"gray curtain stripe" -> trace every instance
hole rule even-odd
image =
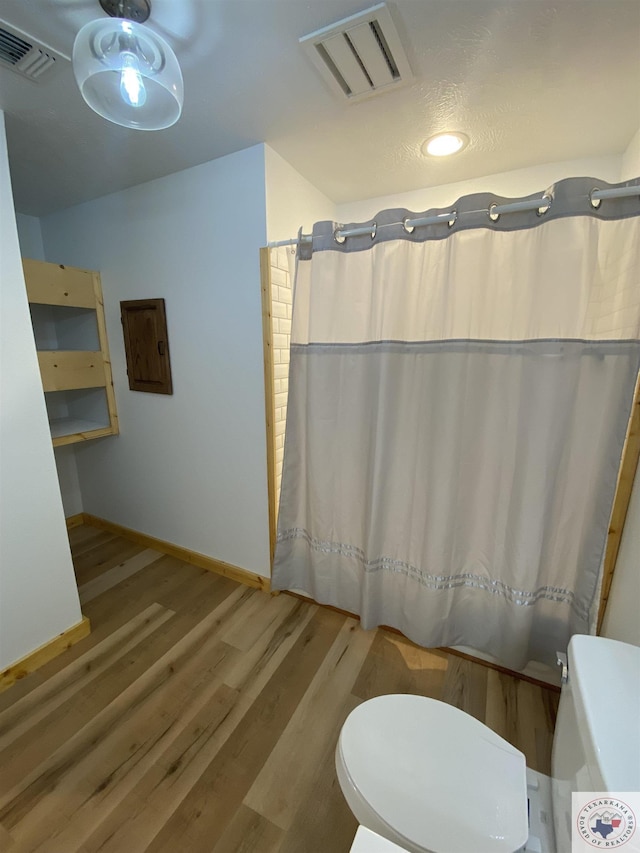
[[[304,540],[313,551],[329,554],[335,554],[356,560],[366,573],[382,571],[401,573],[410,577],[426,588],[440,590],[464,587],[476,588],[495,595],[499,595],[517,606],[532,606],[542,599],[569,605],[579,617],[585,620],[589,618],[589,609],[579,605],[572,590],[549,586],[542,586],[533,590],[516,589],[496,579],[467,572],[448,575],[433,575],[409,563],[387,557],[380,557],[376,559],[366,559],[364,552],[355,546],[344,543],[326,541],[313,537],[307,530],[298,528],[279,531],[277,538],[278,543],[295,539]]]
[[[599,357],[632,353],[640,347],[640,339],[604,340],[541,338],[539,339],[514,340],[448,339],[429,341],[376,340],[352,343],[348,342],[326,343],[312,342],[305,344],[291,344],[290,351],[300,356],[333,352],[370,353],[426,354],[439,352],[479,352],[510,355],[526,352],[548,355],[591,355]]]

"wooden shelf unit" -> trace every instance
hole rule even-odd
[[[119,433],[118,421],[107,337],[100,274],[92,271],[28,259],[23,259],[23,266],[28,298],[30,304],[38,357],[49,417],[54,447]]]

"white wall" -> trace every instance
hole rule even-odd
[[[41,225],[47,260],[101,271],[121,435],[77,445],[76,454],[85,511],[265,576],[269,574],[268,517],[259,250],[266,242],[264,145],[259,146],[42,218]],[[165,298],[174,393],[170,396],[133,392],[128,387],[119,306],[120,299]]]
[[[0,524],[0,669],[7,666],[80,621],[81,615],[61,502],[24,281],[10,183],[3,116],[0,111]]]
[[[267,214],[267,238],[271,242],[297,237],[298,229],[302,226],[304,233],[310,233],[314,222],[335,218],[336,205],[302,176],[269,146],[265,145],[266,198]]]
[[[640,176],[640,127],[636,132],[622,157],[622,161],[620,181],[626,181]]]
[[[40,221],[37,217],[16,213],[15,215],[19,241],[21,254],[23,258],[39,260],[45,260],[44,249]]]
[[[65,517],[70,517],[83,512],[83,502],[76,456],[75,445],[66,445],[54,449],[54,453]]]
[[[397,207],[419,212],[433,208],[446,208],[464,195],[481,192],[489,192],[506,197],[521,197],[541,191],[563,178],[578,176],[596,177],[611,183],[619,181],[621,159],[618,155],[594,158],[545,164],[538,166],[491,175],[476,179],[421,189],[406,193],[369,199],[337,206],[337,221],[344,223],[370,221],[379,211]]]

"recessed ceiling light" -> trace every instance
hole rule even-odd
[[[456,132],[448,132],[435,135],[430,138],[422,145],[422,152],[428,155],[437,157],[448,156],[457,153],[465,148],[469,144],[469,139],[464,133]]]

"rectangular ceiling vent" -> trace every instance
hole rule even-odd
[[[389,11],[385,3],[381,3],[371,8],[346,18],[303,37],[299,40],[326,81],[335,93],[353,102],[396,88],[409,82],[413,77],[407,57]]]
[[[0,20],[0,67],[4,67],[32,80],[40,82],[49,76],[56,66],[67,58],[43,44],[39,43],[25,33]]]

